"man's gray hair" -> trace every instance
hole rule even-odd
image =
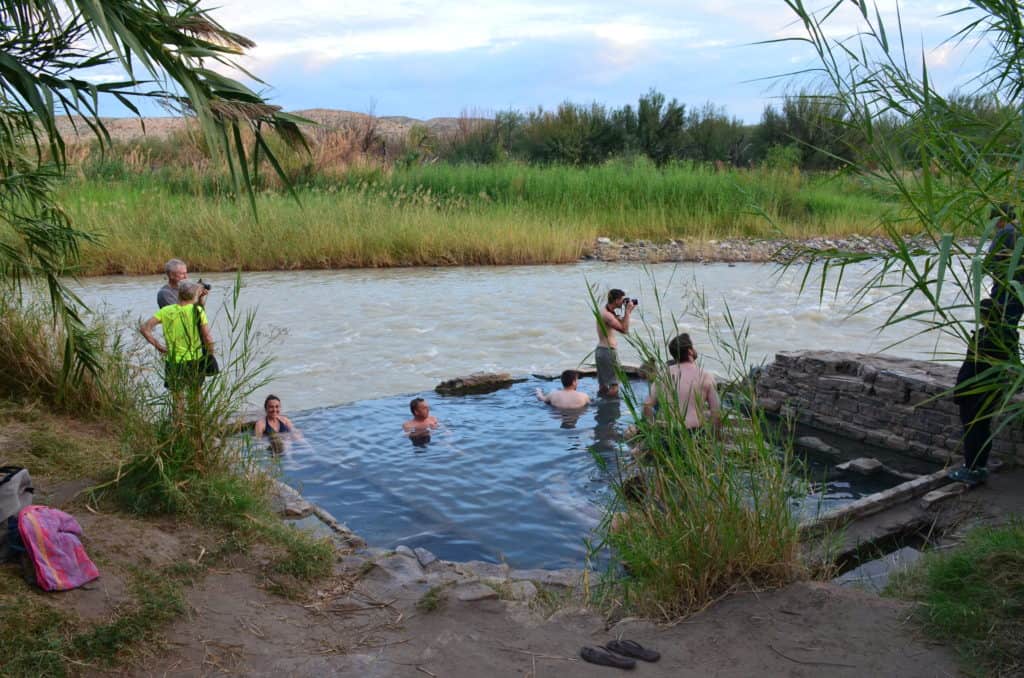
[[[198,295],[198,291],[200,287],[198,283],[187,280],[184,280],[179,283],[177,288],[179,301],[194,301]]]
[[[187,268],[187,266],[184,261],[175,258],[170,260],[166,262],[165,267],[165,274],[170,274],[174,270],[180,267]]]

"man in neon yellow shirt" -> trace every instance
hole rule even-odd
[[[214,345],[204,308],[195,304],[200,288],[198,284],[184,279],[178,286],[178,303],[163,307],[140,327],[140,331],[149,343],[166,357],[166,386],[173,391],[179,391],[191,386],[199,386],[205,377],[200,361],[202,357],[204,344],[209,354],[214,355]],[[152,332],[159,323],[163,328],[164,344],[157,340]]]

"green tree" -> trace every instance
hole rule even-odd
[[[809,11],[800,0],[785,0],[803,26],[805,35],[796,39],[815,51],[819,65],[812,75],[828,82],[827,108],[858,141],[858,153],[848,166],[877,190],[885,190],[902,205],[878,224],[893,244],[887,250],[868,255],[834,250],[807,250],[797,253],[822,273],[821,293],[838,286],[848,265],[869,260],[874,264],[859,291],[860,300],[880,292],[894,303],[885,325],[911,324],[920,333],[941,333],[955,337],[964,349],[948,357],[959,359],[969,350],[976,351],[975,333],[985,328],[984,300],[993,282],[1024,304],[1024,289],[1018,281],[1024,238],[1018,238],[1014,249],[994,265],[987,253],[997,219],[990,217],[993,204],[1018,202],[1024,159],[1021,130],[1024,123],[1024,24],[1017,0],[973,0],[968,8],[955,13],[965,23],[951,38],[952,44],[977,44],[992,47],[987,65],[977,80],[976,98],[966,102],[960,95],[942,96],[935,88],[927,64],[927,53],[907,54],[902,29],[884,25],[880,14],[864,2],[837,1],[819,12]],[[1024,406],[1011,397],[1024,386],[1024,371],[1015,345],[1008,358],[997,360],[976,383],[999,382],[999,409],[1002,423],[1024,416]],[[856,36],[836,37],[830,23],[848,23],[852,18],[864,26]],[[915,240],[903,235],[911,230],[920,233]],[[908,171],[904,160],[913,162],[914,171]]]
[[[263,135],[273,129],[291,146],[305,146],[297,118],[285,114],[242,83],[221,73],[238,69],[235,59],[254,43],[220,25],[195,2],[184,0],[0,0],[0,284],[3,293],[21,293],[24,283],[41,281],[48,293],[55,320],[64,322],[64,376],[80,376],[83,370],[97,369],[93,340],[82,320],[79,301],[59,277],[74,269],[80,243],[94,237],[77,229],[53,198],[53,185],[68,168],[60,116],[68,115],[75,126],[107,146],[111,140],[99,114],[100,101],[115,100],[137,115],[139,100],[158,100],[196,118],[212,151],[227,162],[239,194],[247,193],[254,209],[253,183],[263,156],[279,175],[283,174]],[[121,81],[96,83],[91,77],[100,69],[113,67],[123,72]]]

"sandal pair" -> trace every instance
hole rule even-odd
[[[657,662],[660,658],[660,654],[654,650],[645,648],[635,641],[629,640],[616,640],[609,641],[605,646],[591,647],[583,647],[580,652],[581,659],[590,663],[628,670],[635,668],[636,662],[634,658],[649,662]]]

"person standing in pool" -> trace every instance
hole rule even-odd
[[[265,414],[264,418],[256,422],[254,433],[257,438],[265,436],[271,437],[278,434],[297,433],[297,430],[289,418],[281,414],[281,400],[276,396],[271,394],[266,397],[264,405]]]
[[[590,402],[590,397],[585,393],[577,391],[579,374],[574,370],[564,370],[560,377],[563,388],[545,394],[540,388],[536,388],[536,397],[542,402],[549,404],[558,409],[579,409],[587,406]]]
[[[429,435],[430,431],[435,430],[439,427],[438,419],[430,414],[430,407],[426,400],[422,398],[414,398],[409,405],[413,418],[403,423],[403,431],[412,436],[418,436]]]
[[[623,290],[613,289],[608,292],[608,303],[601,309],[597,322],[598,344],[594,352],[599,384],[598,396],[613,398],[618,397],[619,387],[617,372],[618,361],[617,352],[617,333],[628,334],[631,314],[636,305],[634,300],[627,298]],[[620,317],[616,313],[620,308],[624,312]]]
[[[644,417],[649,419],[654,416],[655,406],[661,398],[675,398],[674,406],[678,406],[680,415],[685,416],[685,424],[688,431],[695,432],[709,423],[716,432],[721,426],[720,403],[713,375],[696,365],[697,353],[688,334],[683,333],[669,341],[668,350],[675,362],[667,367],[667,371],[671,386],[653,383],[643,407]]]

